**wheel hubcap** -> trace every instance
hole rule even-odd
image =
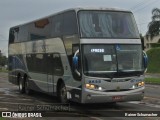
[[[65,100],[66,98],[67,92],[65,87],[63,87],[61,91],[61,98]]]
[[[22,82],[20,81],[19,85],[19,89],[22,90]]]

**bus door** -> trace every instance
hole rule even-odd
[[[54,78],[53,74],[54,66],[54,61],[53,54],[48,54],[47,57],[47,69],[48,67],[47,72],[47,78],[48,88],[48,92],[52,94],[53,94],[54,86]]]

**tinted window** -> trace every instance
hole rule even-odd
[[[63,20],[63,16],[61,15],[57,15],[53,17],[52,20],[52,26],[51,31],[53,32],[50,34],[54,37],[61,36],[62,34]]]
[[[46,57],[45,56],[47,55],[43,54],[35,54],[37,55],[33,54],[31,55],[27,55],[27,64],[29,71],[42,73],[46,73]]]
[[[57,75],[63,75],[63,71],[64,73],[63,68],[60,56],[59,54],[53,54],[54,62],[55,63],[54,66],[54,74]]]
[[[33,40],[43,39],[47,37],[39,35],[34,34],[30,34],[30,39]]]
[[[35,71],[39,72],[43,72],[41,73],[45,72],[45,68],[44,70],[45,66],[46,61],[45,63],[45,58],[43,54],[37,54],[35,58],[36,65],[35,63],[36,67],[35,65]]]
[[[15,39],[14,32],[14,30],[12,28],[9,33],[9,43],[13,43]]]
[[[9,37],[9,43],[19,42],[18,41],[18,39],[19,27],[15,28],[13,28],[10,30]]]
[[[49,74],[53,74],[54,70],[54,61],[53,54],[48,54],[47,57],[47,69]]]
[[[69,12],[64,13],[64,25],[63,30],[64,28],[63,34],[66,35],[76,34],[77,32],[77,28],[76,13],[73,11]]]
[[[80,27],[81,37],[88,38],[139,38],[139,35],[137,27],[133,16],[132,13],[128,12],[119,12],[101,11],[80,11],[79,14],[79,21]]]
[[[29,39],[32,40],[39,40],[47,38],[50,38],[51,36],[51,31],[50,33],[51,27],[51,18],[46,18],[44,19],[43,19],[36,21],[33,23],[28,24]]]
[[[35,66],[36,68],[35,63],[35,54],[29,54],[31,55],[27,55],[26,57],[28,70],[31,71],[35,71]]]
[[[18,42],[27,41],[28,39],[28,25],[24,25],[19,27],[18,38]]]

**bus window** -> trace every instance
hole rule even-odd
[[[99,11],[80,11],[79,14],[79,20],[81,37],[84,38],[139,38],[139,35],[138,30],[133,17],[132,13],[128,12],[128,13],[115,12]]]
[[[46,68],[44,62],[45,64],[45,55],[43,54],[35,54],[37,55],[33,54],[29,54],[31,55],[27,55],[26,58],[27,62],[28,70],[33,72],[46,73]]]
[[[53,54],[48,54],[47,57],[47,66],[48,74],[51,74],[52,75],[54,71],[54,63]]]
[[[9,43],[19,42],[18,41],[18,39],[19,27],[15,28],[14,28],[10,30],[9,37]]]
[[[53,54],[54,62],[55,63],[54,66],[54,74],[57,75],[63,75],[64,72],[61,59],[59,54],[58,53],[54,53],[56,54]]]
[[[27,63],[28,69],[28,71],[34,71],[34,58],[33,60],[34,55],[29,54],[27,55],[26,56]]]
[[[65,13],[64,14],[64,21],[63,34],[66,35],[70,35],[77,34],[77,28],[76,13],[73,11]]]
[[[20,26],[19,28],[18,41],[19,42],[27,41],[28,39],[28,25],[23,25],[25,26]]]
[[[45,66],[44,62],[45,63],[46,63],[45,59],[44,54],[36,54],[35,61],[36,65],[35,63],[35,71],[38,72],[42,73],[46,73]]]
[[[9,35],[9,43],[14,43],[15,38],[14,34],[14,30],[12,29],[11,28]]]
[[[47,37],[43,36],[34,34],[30,34],[30,40],[34,40],[45,39]]]
[[[62,31],[63,21],[63,16],[61,15],[57,15],[57,16],[52,18],[52,24],[51,33],[52,31],[51,36],[53,37],[57,37],[62,35]]]

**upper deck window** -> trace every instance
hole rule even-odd
[[[75,11],[70,11],[65,13],[64,14],[64,24],[63,31],[63,35],[71,35],[79,33],[78,32],[77,24],[76,15]]]
[[[119,12],[101,11],[80,11],[78,15],[79,16],[80,32],[82,38],[139,38],[139,35],[137,27],[135,23],[134,17],[133,17],[132,13],[128,12]]]

